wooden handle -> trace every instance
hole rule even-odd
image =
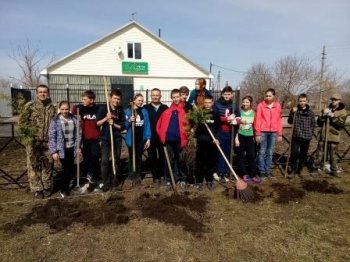
[[[113,134],[113,130],[111,125],[109,125],[110,137],[111,149],[112,163],[113,175],[116,176],[116,168],[115,164],[114,149],[114,143]],[[109,103],[107,81],[105,76],[103,77],[104,83],[105,94],[106,100],[107,112],[110,113]]]
[[[80,115],[80,111],[78,106],[77,109],[77,118],[76,133],[76,140],[77,146],[75,147],[80,149]],[[77,187],[80,187],[80,153],[76,152],[77,176]]]

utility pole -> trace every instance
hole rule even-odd
[[[218,72],[217,81],[216,86],[216,90],[220,91],[221,89],[221,74],[220,76],[221,72],[219,70]]]
[[[321,113],[322,105],[322,94],[324,90],[323,91],[324,85],[324,68],[326,56],[325,47],[324,45],[322,50],[321,65],[320,77],[319,90],[319,109]]]

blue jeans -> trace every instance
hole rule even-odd
[[[221,132],[218,136],[218,138],[220,145],[221,148],[224,153],[224,154],[228,160],[230,159],[231,141],[231,133],[229,132]],[[228,175],[230,172],[230,170],[221,154],[219,154],[218,156],[217,165],[218,171],[221,175],[222,174]]]
[[[271,169],[272,160],[277,134],[276,132],[261,132],[261,141],[259,150],[258,155],[258,167],[260,174],[267,174],[271,173],[270,169]]]

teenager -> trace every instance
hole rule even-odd
[[[290,170],[288,178],[292,178],[296,175],[301,176],[302,170],[305,164],[305,162],[315,126],[315,117],[314,113],[308,104],[308,99],[306,94],[300,94],[298,97],[298,103],[297,107],[293,107],[290,112],[288,119],[288,123],[294,125],[291,144]]]
[[[204,98],[208,96],[211,96],[211,92],[207,89],[206,88],[206,80],[203,78],[197,78],[195,82],[195,89],[191,91],[188,101],[191,105],[194,104],[197,106],[202,107],[204,104]]]
[[[196,155],[196,181],[195,188],[199,191],[203,190],[203,182],[205,177],[208,190],[212,190],[214,188],[213,179],[213,174],[216,169],[216,161],[212,161],[217,158],[218,151],[217,150],[216,143],[220,143],[215,138],[215,142],[204,124],[200,124],[195,131],[195,136],[197,140]],[[204,98],[203,108],[206,118],[206,123],[209,128],[214,136],[216,138],[217,128],[216,118],[214,117],[213,104],[214,104],[212,96],[208,96]]]
[[[228,160],[230,156],[231,144],[232,132],[235,132],[234,127],[238,125],[237,120],[239,119],[240,115],[239,109],[234,105],[233,100],[233,90],[231,86],[227,86],[222,89],[221,94],[221,98],[216,101],[213,108],[214,113],[218,120],[219,125],[217,135],[221,148],[225,155]],[[220,153],[217,160],[217,165],[219,176],[215,178],[219,180],[224,183],[229,181],[228,177],[230,171],[224,159]]]
[[[156,130],[162,144],[165,145],[169,155],[173,172],[175,177],[176,182],[178,182],[182,188],[186,188],[186,179],[180,171],[180,153],[182,149],[186,146],[188,141],[186,129],[187,124],[185,111],[181,103],[180,94],[179,89],[172,89],[171,94],[172,104],[168,109],[163,112],[157,123]],[[167,176],[168,185],[170,186],[170,178],[171,177]]]
[[[253,102],[253,98],[250,96],[245,96],[242,100],[241,112],[240,115],[241,115],[239,127],[237,134],[235,138],[235,145],[238,149],[238,161],[239,173],[245,182],[249,182],[260,183],[261,179],[256,173],[256,160],[255,144],[253,127],[254,119],[254,111],[252,108]]]
[[[189,88],[186,86],[181,86],[179,90],[180,90],[180,97],[181,103],[183,106],[186,113],[188,113],[193,108],[192,104],[187,101],[187,99],[189,95]]]
[[[161,102],[161,90],[157,88],[151,89],[151,102],[144,107],[148,112],[150,122],[151,134],[151,138],[150,145],[147,151],[148,153],[148,161],[150,165],[152,174],[153,180],[156,186],[160,186],[161,180],[164,180],[165,160],[163,147],[156,132],[156,126],[157,122],[161,115],[161,114],[169,107]]]
[[[318,145],[317,150],[316,157],[317,157],[312,174],[312,175],[316,174],[315,169],[316,170],[322,166],[321,163],[323,158],[327,158],[328,153],[330,164],[330,176],[337,176],[338,168],[336,158],[336,153],[337,147],[340,141],[340,130],[344,127],[346,120],[347,116],[347,112],[344,105],[341,101],[343,96],[337,93],[330,97],[331,102],[328,107],[323,110],[321,116],[317,120],[317,124],[322,127],[320,141]],[[324,155],[324,148],[326,140],[327,136],[327,151]]]
[[[61,101],[59,104],[59,114],[53,118],[50,124],[48,135],[49,139],[48,145],[52,158],[56,161],[60,160],[62,167],[62,179],[60,185],[60,194],[63,199],[70,194],[69,181],[70,183],[71,176],[74,172],[74,160],[77,153],[80,153],[80,146],[77,142],[77,121],[75,116],[70,113],[70,105],[68,101]]]
[[[273,154],[275,146],[276,140],[281,143],[282,139],[282,114],[281,107],[280,103],[276,101],[276,93],[274,89],[270,88],[265,93],[264,100],[258,104],[254,122],[254,126],[256,143],[260,146],[258,153],[258,167],[260,174],[261,178],[272,178],[272,174],[271,169]]]
[[[132,185],[135,189],[141,186],[142,157],[143,151],[148,149],[150,145],[151,135],[150,121],[149,120],[148,112],[143,106],[144,100],[142,94],[136,94],[133,99],[132,107],[127,108],[125,112],[126,116],[125,126],[127,130],[126,139],[126,143],[128,147],[129,157],[129,172],[131,175]],[[135,145],[134,144],[135,151],[135,155],[136,169],[134,174],[133,169],[132,163],[133,159],[132,128],[132,123],[134,123],[135,128],[134,132],[135,138],[134,137]]]
[[[111,143],[110,126],[112,129],[114,152],[114,156],[115,168],[117,169],[120,162],[121,149],[122,145],[122,137],[121,133],[125,128],[125,114],[123,109],[121,105],[122,94],[119,89],[114,89],[110,92],[108,105],[110,112],[108,113],[107,105],[101,106],[98,112],[97,117],[97,126],[101,128],[100,138],[99,139],[101,143],[101,169],[102,183],[100,184],[100,188],[104,192],[108,191],[112,184],[110,164],[109,160],[111,156]],[[122,179],[118,179],[117,183],[118,182],[122,183]]]
[[[82,93],[81,98],[82,103],[77,106],[73,108],[72,113],[77,116],[77,108],[79,108],[81,130],[82,132],[82,152],[83,156],[82,167],[82,172],[91,184],[95,183],[99,179],[100,171],[100,163],[99,161],[101,154],[99,142],[100,133],[100,129],[97,125],[97,115],[99,107],[95,104],[95,94],[92,90],[87,90]]]

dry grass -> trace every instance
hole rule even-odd
[[[171,261],[349,261],[350,233],[350,196],[349,192],[350,180],[349,171],[344,172],[340,178],[332,178],[325,175],[312,179],[305,175],[305,181],[298,179],[287,181],[275,170],[276,181],[269,181],[253,187],[259,199],[254,203],[240,203],[227,196],[227,192],[219,184],[213,192],[205,190],[199,193],[192,189],[185,195],[175,196],[163,189],[151,188],[139,191],[114,192],[76,196],[61,201],[56,194],[50,200],[34,200],[26,189],[9,189],[5,187],[0,187],[0,247],[1,261]],[[1,166],[11,160],[1,155]],[[349,170],[349,163],[343,163],[343,170]],[[17,163],[21,163],[21,156],[17,156]]]

